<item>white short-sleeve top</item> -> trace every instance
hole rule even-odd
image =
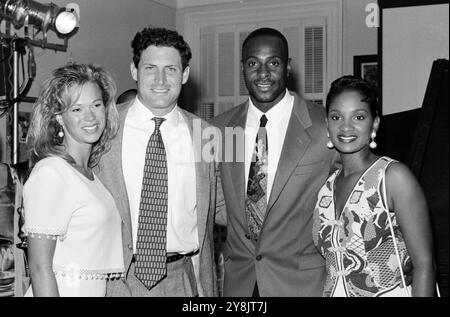
[[[26,235],[41,238],[52,238],[57,240],[53,261],[53,269],[56,274],[75,274],[82,278],[99,278],[118,277],[124,270],[121,231],[121,219],[113,198],[97,177],[94,174],[94,180],[90,180],[73,168],[70,164],[60,157],[47,157],[36,164],[24,186],[23,192],[25,220],[24,229]]]

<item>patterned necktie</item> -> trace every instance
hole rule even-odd
[[[168,189],[167,176],[167,164],[165,148],[161,135],[160,126],[165,119],[164,118],[154,117],[155,125],[155,129],[148,142],[146,153],[139,211],[136,252],[135,275],[149,290],[167,274],[166,263],[167,218]]]
[[[247,221],[253,240],[258,241],[267,207],[266,193],[267,191],[267,179],[268,157],[267,134],[266,127],[267,119],[265,115],[263,115],[260,120],[260,127],[256,139],[255,146],[250,167],[247,190],[246,205],[246,215]]]

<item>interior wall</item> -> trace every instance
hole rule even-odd
[[[95,63],[103,66],[110,71],[117,83],[118,93],[136,86],[130,75],[130,64],[132,60],[132,54],[130,43],[136,32],[149,25],[165,27],[175,29],[176,14],[175,9],[162,5],[151,0],[64,0],[53,0],[52,2],[62,7],[71,2],[77,3],[80,8],[80,26],[78,32],[69,40],[67,52],[56,52],[48,49],[34,48],[37,71],[37,75],[28,94],[29,97],[37,97],[42,81],[56,68],[71,60],[84,63]],[[2,117],[0,121],[0,150],[1,162],[9,162],[10,158],[6,150],[6,118]],[[30,111],[33,105],[29,103],[20,103],[20,111]],[[49,31],[49,40],[53,37]],[[17,30],[19,34],[23,30]],[[62,43],[59,39],[58,43]]]
[[[343,75],[348,75],[353,74],[353,57],[359,55],[370,55],[377,54],[377,27],[368,27],[366,24],[366,18],[369,13],[365,11],[367,4],[372,3],[377,3],[377,0],[343,0],[343,68],[342,66]]]
[[[353,74],[353,57],[356,55],[372,55],[377,54],[378,47],[377,42],[377,27],[367,27],[365,20],[368,14],[365,7],[370,3],[378,3],[378,0],[342,0],[342,56],[341,65],[342,75]],[[184,25],[184,18],[183,14],[202,13],[210,13],[213,20],[215,10],[221,10],[234,9],[251,5],[252,1],[239,2],[241,3],[230,3],[211,5],[207,5],[180,9],[177,13],[177,26],[183,34],[182,26]],[[310,2],[310,0],[277,0],[279,4],[290,3]],[[186,103],[189,104],[195,97],[186,96]],[[266,3],[271,1],[258,0],[262,3]]]
[[[433,61],[437,59],[449,59],[449,4],[437,4],[435,5],[426,5],[383,9],[382,49],[383,53],[382,61],[383,65],[382,77],[382,100],[383,114],[390,114],[420,108],[422,105]]]

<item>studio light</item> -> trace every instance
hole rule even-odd
[[[2,57],[0,64],[2,68],[2,76],[6,84],[0,99],[0,117],[5,114],[11,115],[11,154],[13,165],[18,163],[19,137],[18,133],[19,103],[27,98],[27,93],[36,75],[36,66],[33,51],[33,47],[58,51],[66,52],[69,38],[76,34],[79,28],[79,6],[75,3],[68,3],[66,7],[62,8],[53,3],[43,4],[33,0],[0,0],[0,47],[8,53],[9,58]],[[49,43],[47,35],[51,29],[57,36],[51,37]],[[27,57],[28,67],[24,67],[24,57],[28,51]],[[7,74],[3,74],[3,69],[7,69]],[[27,69],[27,77],[25,77],[25,69]],[[22,65],[22,72],[19,71]]]
[[[76,13],[69,9],[59,7],[52,3],[46,4],[42,4],[32,0],[0,0],[0,18],[10,20],[13,24],[15,28],[21,28],[26,24],[31,25],[40,30],[45,34],[49,29],[51,29],[60,35],[66,35],[72,32],[77,25],[77,18]]]
[[[75,16],[72,12],[66,11],[62,11],[56,16],[55,23],[55,30],[61,34],[68,34],[73,31],[77,24],[77,21]]]

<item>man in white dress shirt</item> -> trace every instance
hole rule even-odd
[[[120,128],[112,148],[102,159],[99,165],[99,175],[106,186],[112,193],[122,217],[122,231],[126,276],[120,280],[109,280],[107,292],[107,296],[217,296],[217,286],[213,256],[213,225],[216,202],[216,174],[213,162],[206,162],[199,158],[195,149],[202,141],[193,138],[193,127],[208,128],[207,123],[179,107],[178,98],[183,84],[187,82],[189,75],[189,61],[192,55],[189,46],[177,32],[161,28],[148,28],[137,33],[132,42],[133,58],[131,65],[132,78],[137,81],[137,98],[119,106]],[[138,234],[141,209],[141,196],[143,189],[144,168],[147,147],[150,137],[155,131],[156,122],[155,117],[162,121],[159,128],[164,146],[167,165],[167,189],[166,267],[167,273],[154,285],[148,285],[136,271],[139,253],[138,246],[140,238]]]

